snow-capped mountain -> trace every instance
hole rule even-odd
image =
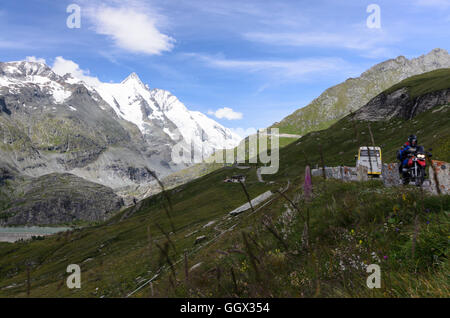
[[[60,77],[53,72],[49,67],[42,63],[23,61],[4,63],[0,69],[0,86],[4,86],[12,88],[11,92],[14,92],[14,88],[21,87],[28,84],[39,86],[44,92],[52,96],[56,103],[63,103],[71,94],[71,92],[65,89],[64,84],[59,82],[61,81]]]
[[[155,126],[161,127],[163,131],[174,142],[184,141],[185,143],[194,147],[196,151],[203,151],[203,155],[206,157],[212,154],[215,149],[232,148],[238,144],[241,138],[213,120],[199,112],[189,111],[184,104],[179,101],[180,100],[169,92],[161,89],[150,89],[148,85],[144,85],[136,73],[132,73],[124,81],[116,84],[104,83],[94,88],[100,95],[114,110],[118,116],[135,124],[140,130],[144,136],[151,136]]]
[[[103,184],[117,190],[125,186],[133,186],[145,184],[153,180],[146,168],[150,168],[160,176],[164,176],[188,166],[172,161],[172,148],[180,142],[191,146],[197,151],[202,151],[205,158],[216,149],[231,148],[239,143],[240,137],[200,112],[190,111],[177,98],[167,91],[159,89],[151,89],[141,81],[134,72],[120,83],[99,83],[95,85],[86,84],[72,74],[58,75],[47,65],[36,62],[21,61],[17,62],[0,63],[0,167],[5,166],[11,167],[25,175],[38,176],[54,172],[69,172],[91,181]]]

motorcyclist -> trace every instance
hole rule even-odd
[[[418,141],[417,136],[412,134],[408,138],[408,140],[397,153],[397,158],[400,162],[399,167],[399,173],[402,174],[403,169],[407,164],[408,160],[407,156],[408,152],[409,149],[413,147],[414,148],[418,147]]]

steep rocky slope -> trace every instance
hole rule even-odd
[[[371,100],[364,106],[355,112],[354,118],[360,120],[378,121],[390,119],[396,117],[408,120],[425,111],[433,107],[450,104],[450,68],[445,69],[441,69],[429,72],[409,78],[401,82],[380,94]]]
[[[353,111],[355,111],[364,105],[377,95],[397,83],[409,77],[437,69],[450,67],[450,56],[446,50],[440,49],[435,49],[427,54],[410,60],[402,56],[378,64],[363,73],[357,78],[351,78],[342,83],[328,89],[308,105],[296,111],[279,122],[275,123],[272,127],[279,127],[281,132],[300,134],[304,134],[316,130],[328,128],[329,126]]]
[[[8,186],[15,188],[10,192],[9,201],[0,213],[0,225],[45,225],[69,223],[83,221],[102,221],[110,217],[113,213],[118,211],[123,205],[123,200],[113,192],[110,188],[94,183],[90,182],[71,174],[62,174],[54,173],[35,178],[27,178],[23,180],[13,179]]]
[[[120,195],[128,204],[157,188],[153,171],[160,179],[186,167],[191,163],[178,163],[173,161],[172,148],[177,144],[182,144],[185,149],[201,152],[208,157],[215,149],[233,147],[239,142],[239,137],[226,128],[201,113],[190,111],[170,92],[159,89],[149,89],[134,72],[121,83],[98,83],[93,86],[85,83],[71,74],[57,74],[44,63],[20,61],[0,64],[0,224],[56,224],[77,221],[95,221],[102,220],[120,209],[124,202],[116,194]]]
[[[166,91],[157,89],[150,90],[134,73],[121,83],[115,84],[101,83],[94,87],[88,85],[69,74],[63,76],[56,74],[45,64],[33,62],[9,62],[0,64],[0,157],[2,162],[14,167],[22,174],[35,177],[54,172],[69,172],[83,178],[120,190],[126,187],[133,187],[152,182],[153,178],[145,168],[149,168],[162,177],[189,165],[184,163],[175,163],[172,159],[172,148],[177,143],[203,150],[206,156],[218,148],[235,146],[240,138],[227,129],[202,114],[189,111],[177,98]]]

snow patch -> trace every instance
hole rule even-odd
[[[206,155],[210,155],[217,149],[226,149],[236,147],[241,139],[237,134],[219,124],[205,115],[199,112],[189,111],[184,104],[168,91],[157,89],[150,90],[146,84],[145,86],[136,74],[133,73],[120,83],[113,84],[109,83],[104,83],[95,88],[99,94],[114,110],[119,117],[124,119],[133,123],[140,129],[143,134],[147,134],[146,122],[150,121],[154,119],[167,123],[163,130],[172,140],[176,142],[180,141],[180,135],[187,144],[192,144],[196,150],[202,151]],[[174,123],[176,130],[169,129]]]
[[[168,91],[160,89],[151,89],[141,81],[137,74],[133,73],[120,83],[100,83],[93,86],[86,84],[75,74],[57,75],[43,63],[21,61],[5,63],[1,66],[5,75],[0,76],[0,86],[7,86],[11,90],[19,92],[20,88],[28,84],[35,84],[45,93],[51,95],[57,104],[62,104],[73,94],[69,87],[73,84],[83,84],[89,91],[94,92],[93,97],[97,102],[101,102],[100,98],[110,105],[117,116],[134,124],[139,128],[143,135],[150,133],[149,128],[153,125],[161,125],[162,130],[175,142],[180,142],[180,136],[186,144],[194,145],[194,151],[199,151],[206,155],[210,155],[217,149],[225,149],[232,148],[238,145],[241,139],[239,136],[202,113],[188,110],[184,104]],[[78,111],[73,107],[69,106],[70,111]],[[105,107],[100,106],[104,111]]]
[[[36,62],[28,62],[22,61],[20,62],[7,62],[2,68],[4,75],[0,77],[0,86],[4,86],[9,87],[12,93],[19,93],[19,88],[26,86],[28,84],[32,84],[37,86],[44,92],[52,96],[56,103],[63,103],[66,99],[70,97],[72,93],[59,83],[55,81],[53,76],[56,76],[45,64]]]

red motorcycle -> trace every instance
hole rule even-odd
[[[433,155],[430,153],[425,151],[421,145],[417,147],[411,147],[408,151],[407,158],[408,160],[406,165],[403,169],[403,184],[406,185],[410,183],[411,181],[415,183],[416,186],[422,186],[425,179],[426,173],[426,156],[430,157]]]

